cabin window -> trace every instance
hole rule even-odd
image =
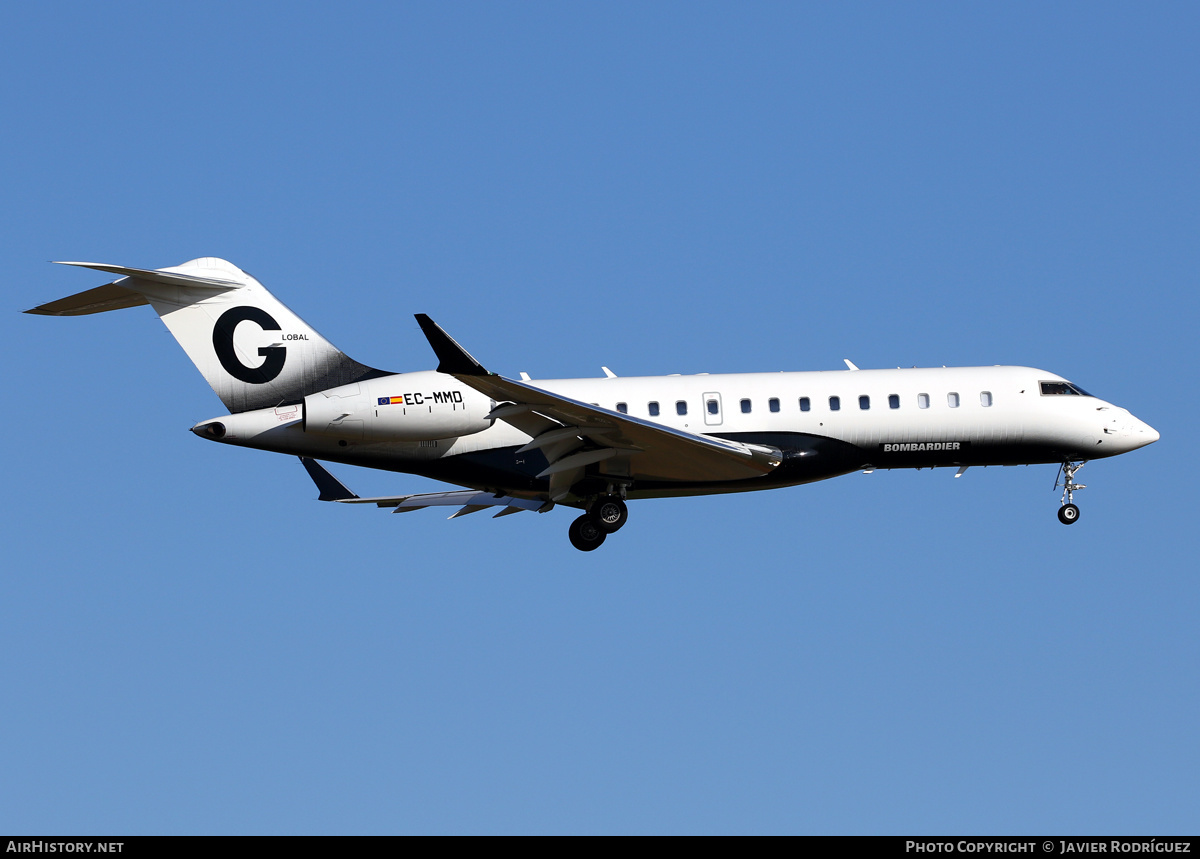
[[[859,398],[859,406],[861,410],[869,410],[870,406],[870,397],[866,395],[861,395]]]
[[[706,404],[708,413],[711,415],[717,415],[719,412],[719,402],[715,399],[709,399]]]
[[[801,411],[806,412],[810,411],[811,405],[810,398],[806,397],[800,397],[799,400],[799,406]]]
[[[648,412],[650,416],[659,416],[660,412],[660,407],[658,401],[652,401],[648,403]]]
[[[750,399],[740,399],[740,409],[743,414],[747,414],[751,413],[752,408]]]
[[[616,410],[623,414],[628,414],[628,407],[627,403],[621,402],[616,404]]]
[[[990,407],[993,402],[991,392],[984,391],[980,393],[980,402],[983,407]]]
[[[892,394],[888,396],[889,409],[898,409],[900,406],[900,399],[898,394]]]
[[[960,404],[959,394],[956,392],[951,392],[947,394],[947,403],[950,408],[958,408]]]
[[[840,397],[836,396],[831,396],[829,399],[829,407],[831,411],[835,411],[840,410]]]
[[[686,401],[676,401],[676,410],[678,415],[683,416],[687,416],[687,405]]]
[[[930,406],[930,396],[926,393],[919,393],[917,397],[918,407],[922,409],[928,409]]]
[[[776,413],[780,411],[780,400],[777,398],[770,398],[768,402],[769,406],[769,412]]]

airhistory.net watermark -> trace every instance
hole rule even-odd
[[[115,842],[88,840],[78,841],[51,841],[36,839],[30,840],[8,840],[5,850],[6,853],[121,853],[125,842]]]

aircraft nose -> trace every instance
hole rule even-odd
[[[1143,447],[1159,440],[1160,436],[1159,432],[1141,420],[1134,418],[1131,430],[1131,440],[1133,444],[1133,448]]]

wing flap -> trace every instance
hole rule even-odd
[[[461,508],[447,518],[454,519],[488,508],[506,508],[500,512],[520,512],[526,510],[544,512],[550,508],[545,501],[536,499],[525,499],[471,490],[432,493],[404,496],[361,499],[350,499],[345,503],[374,503],[379,507],[392,507],[395,514],[430,507],[456,507]]]

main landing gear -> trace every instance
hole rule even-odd
[[[588,514],[602,531],[609,534],[617,532],[628,520],[628,509],[626,504],[620,497],[613,495],[599,497],[588,506]]]
[[[1074,483],[1075,474],[1086,464],[1086,461],[1074,462],[1067,461],[1062,464],[1055,481],[1055,486],[1057,490],[1061,477],[1063,492],[1058,517],[1060,522],[1067,525],[1074,524],[1080,516],[1079,508],[1073,503],[1073,492],[1087,487],[1083,484]]]
[[[575,520],[569,528],[568,536],[573,546],[581,551],[591,551],[599,547],[609,534],[617,532],[628,520],[628,508],[621,496],[614,493],[596,497],[588,504],[586,513]]]
[[[587,552],[592,551],[600,546],[607,537],[607,533],[601,530],[589,514],[584,514],[576,519],[569,528],[568,535],[571,543],[578,550]]]

